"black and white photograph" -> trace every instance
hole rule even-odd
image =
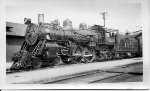
[[[141,10],[141,4],[137,2],[132,4],[121,0],[113,1],[115,0],[47,0],[42,1],[40,0],[11,0],[13,1],[8,0],[8,5],[6,8],[6,66],[7,82],[10,84],[76,84],[81,83],[85,84],[104,83],[132,82],[143,82],[143,77],[142,40]]]
[[[5,9],[5,26],[6,30],[5,34],[6,40],[5,44],[6,46],[6,65],[5,69],[6,79],[6,84],[13,85],[45,84],[46,85],[75,85],[79,86],[79,84],[88,85],[99,84],[111,84],[138,83],[142,83],[144,80],[144,54],[143,49],[145,50],[144,46],[145,40],[144,42],[143,36],[146,30],[143,25],[143,5],[142,0],[7,0],[4,1]]]

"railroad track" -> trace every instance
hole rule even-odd
[[[19,72],[27,72],[27,71],[43,70],[43,69],[55,68],[55,67],[63,67],[68,65],[69,66],[69,65],[73,65],[73,64],[65,64],[63,63],[57,66],[50,66],[50,67],[41,67],[40,69],[27,68],[28,69],[10,70],[10,69],[8,69],[6,70],[6,74],[20,73]],[[107,62],[107,61],[114,61],[114,60],[118,60],[119,61],[119,59],[113,59],[113,60],[102,60],[102,61],[96,61],[92,63],[95,63],[95,62]],[[126,59],[131,59],[131,58],[126,58]],[[80,64],[85,64],[85,63],[80,63]],[[75,64],[75,65],[78,65],[78,64]],[[121,60],[121,59],[120,59]],[[87,63],[86,64],[87,64]]]
[[[44,82],[44,84],[59,84],[64,83],[62,84],[67,83],[96,83],[107,80],[107,79],[111,79],[123,76],[129,75],[138,76],[142,76],[143,74],[143,72],[138,72],[134,70],[135,71],[123,71],[122,69],[131,69],[133,67],[131,66],[138,65],[142,65],[142,63],[140,62],[138,63],[136,63],[122,66],[113,68],[114,69],[108,70],[109,69],[103,70],[96,70],[88,72],[77,74],[70,75],[54,79],[55,80],[51,80],[47,82]],[[117,69],[121,69],[121,70],[120,71]]]

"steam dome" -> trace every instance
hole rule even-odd
[[[72,26],[72,21],[69,19],[67,19],[63,21],[63,27],[66,27],[71,28]]]
[[[85,23],[80,23],[79,28],[79,29],[84,30],[88,29],[87,28],[87,24]]]

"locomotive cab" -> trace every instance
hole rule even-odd
[[[118,30],[108,29],[104,29],[106,30],[105,35],[106,36],[105,39],[106,37],[105,42],[107,44],[111,44],[112,46],[115,42],[116,35],[118,32]]]

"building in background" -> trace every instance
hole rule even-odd
[[[9,62],[11,61],[11,56],[12,58],[13,53],[15,53],[19,51],[24,40],[24,37],[26,29],[27,26],[24,24],[14,23],[10,22],[6,22],[6,61]]]

